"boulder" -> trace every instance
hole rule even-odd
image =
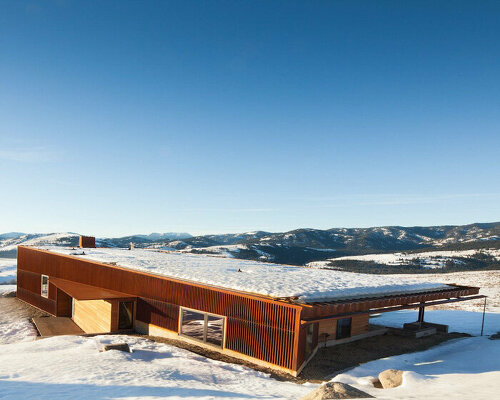
[[[490,336],[489,339],[492,340],[499,340],[500,338],[500,332],[497,332],[497,333]]]
[[[381,372],[378,376],[379,381],[384,389],[393,388],[397,387],[401,385],[403,381],[403,371],[394,369],[388,369]]]
[[[130,352],[130,349],[128,344],[126,343],[119,343],[117,344],[109,344],[103,345],[102,350],[103,351],[116,350],[126,352]]]
[[[368,394],[349,385],[343,383],[337,382],[329,382],[322,385],[318,388],[301,399],[302,400],[317,400],[340,399],[353,399],[372,398],[374,397]]]

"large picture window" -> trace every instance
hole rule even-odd
[[[47,298],[48,298],[49,292],[49,277],[45,275],[42,275],[41,278],[41,296]]]
[[[336,339],[340,339],[347,338],[351,336],[351,332],[352,318],[345,318],[337,320],[337,326]]]
[[[180,334],[200,341],[206,343],[220,347],[223,347],[224,331],[224,317],[197,311],[181,308],[181,315]]]

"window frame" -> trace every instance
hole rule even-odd
[[[41,274],[41,279],[40,296],[44,298],[49,298],[49,284],[50,280],[48,275]],[[44,278],[46,278],[46,284],[44,284]]]
[[[179,322],[178,335],[185,338],[210,346],[221,349],[224,349],[225,345],[226,335],[226,323],[227,317],[222,315],[206,312],[199,310],[186,307],[180,306],[179,313]],[[204,316],[203,321],[204,321],[203,330],[203,339],[199,339],[189,335],[182,333],[183,321],[183,311],[195,312]],[[222,320],[222,335],[221,346],[207,341],[208,323],[208,317],[210,316],[215,317]]]

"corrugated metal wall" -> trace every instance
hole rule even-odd
[[[285,305],[268,303],[232,294],[224,293],[197,287],[183,288],[183,296],[171,303],[163,302],[147,299],[139,299],[137,306],[137,319],[144,322],[153,324],[177,332],[178,330],[179,306],[187,307],[225,316],[227,317],[226,348],[256,358],[291,369],[293,361],[294,327],[296,310]]]
[[[140,298],[137,300],[136,319],[143,322],[154,325],[176,332],[178,331],[179,311],[179,306],[169,303],[148,299]]]
[[[51,314],[56,315],[57,312],[56,307],[57,288],[53,285],[49,283],[49,298],[41,297],[41,274],[23,270],[18,268],[17,275],[17,297]]]
[[[297,364],[296,352],[297,342],[295,336],[296,321],[301,310],[299,306],[230,291],[198,285],[139,272],[47,252],[31,248],[18,247],[18,267],[26,278],[18,281],[19,288],[26,289],[30,288],[39,293],[39,277],[37,287],[31,273],[42,274],[126,293],[142,298],[137,303],[137,320],[153,324],[177,332],[179,305],[227,317],[227,327],[226,348],[289,369],[295,369]],[[32,298],[30,303],[36,305]]]

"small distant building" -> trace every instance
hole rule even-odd
[[[154,336],[161,336],[185,341],[261,365],[297,375],[321,347],[343,343],[372,335],[369,320],[371,314],[419,307],[423,318],[424,306],[478,298],[479,287],[408,282],[401,278],[361,274],[272,264],[203,255],[140,249],[131,252],[126,249],[94,249],[95,238],[81,237],[80,246],[86,248],[85,253],[62,247],[18,247],[17,294],[18,298],[55,316],[70,317],[85,333],[123,332],[133,330]]]

